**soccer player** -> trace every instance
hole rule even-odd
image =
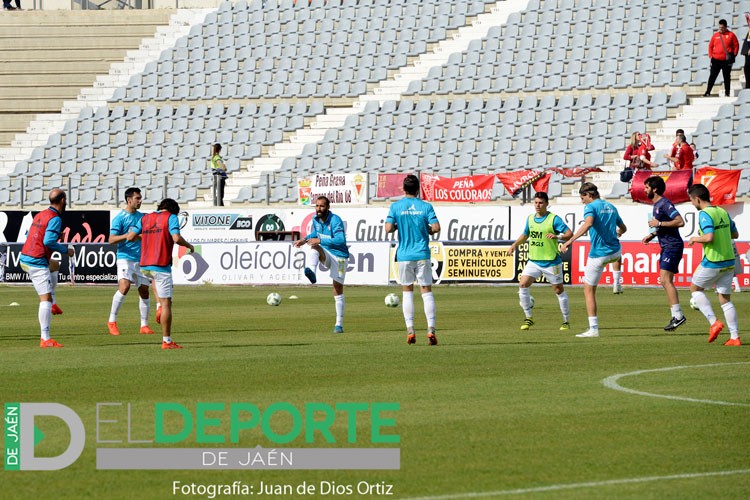
[[[396,252],[396,259],[398,266],[399,281],[402,286],[402,308],[407,330],[407,344],[415,344],[413,290],[415,281],[419,283],[427,324],[427,336],[429,345],[437,345],[436,328],[436,310],[434,297],[431,289],[432,281],[432,273],[430,257],[429,236],[440,232],[440,225],[432,205],[417,198],[420,190],[419,179],[414,175],[407,175],[403,182],[404,198],[392,204],[385,222],[385,232],[390,233],[398,230],[398,246]]]
[[[130,231],[127,236],[128,241],[135,241],[141,234],[141,249],[140,264],[143,274],[147,277],[152,279],[155,294],[161,304],[161,323],[163,338],[162,349],[178,349],[183,347],[174,342],[171,337],[173,284],[171,268],[172,262],[172,251],[175,243],[186,248],[192,253],[194,249],[193,245],[185,240],[180,233],[178,216],[180,208],[177,202],[170,198],[166,198],[159,203],[156,211],[143,216]]]
[[[678,229],[684,226],[684,220],[671,202],[663,196],[666,189],[665,180],[659,176],[652,176],[644,181],[644,189],[648,198],[654,202],[652,218],[647,222],[652,231],[642,239],[642,243],[647,244],[657,237],[661,248],[660,259],[660,280],[670,304],[671,316],[670,322],[664,327],[664,331],[673,331],[687,321],[682,312],[677,291],[674,285],[674,276],[678,271],[679,264],[682,258],[684,249],[683,241]]]
[[[590,249],[585,269],[584,280],[584,293],[589,323],[589,330],[576,335],[576,337],[587,338],[599,337],[596,295],[597,286],[606,265],[621,260],[621,246],[618,238],[626,232],[627,228],[620,217],[616,207],[610,203],[601,199],[596,185],[589,182],[584,182],[579,189],[580,200],[586,205],[584,209],[584,222],[570,239],[563,244],[562,251],[567,251],[573,242],[590,230]]]
[[[559,253],[558,242],[563,241],[571,237],[573,233],[560,217],[548,211],[549,201],[547,193],[543,192],[536,192],[534,199],[535,214],[528,216],[524,231],[508,249],[508,253],[512,255],[516,248],[525,242],[529,240],[529,259],[522,272],[519,285],[519,293],[520,303],[526,318],[519,329],[527,330],[534,325],[532,314],[533,307],[529,288],[542,275],[548,280],[557,296],[563,320],[560,330],[566,330],[570,329],[569,320],[569,300],[563,286],[562,261]]]
[[[715,285],[724,316],[730,331],[730,339],[723,345],[732,346],[741,346],[738,332],[739,328],[736,309],[731,301],[732,283],[735,261],[732,240],[739,236],[734,222],[723,208],[711,206],[709,190],[703,184],[694,184],[687,190],[690,200],[694,207],[699,210],[699,236],[694,236],[689,239],[688,245],[699,243],[703,245],[704,258],[692,276],[691,291],[694,302],[707,319],[710,325],[708,343],[714,342],[725,325],[716,318],[711,305],[704,292],[705,288]]]
[[[296,241],[293,245],[297,248],[307,245],[305,275],[313,284],[317,282],[316,271],[321,260],[329,269],[329,273],[332,280],[336,320],[334,327],[334,333],[343,333],[343,323],[345,308],[344,285],[348,262],[349,252],[346,240],[345,227],[341,218],[330,211],[330,200],[324,196],[318,196],[315,206],[316,215],[312,220],[312,230],[305,239]]]
[[[118,289],[114,294],[108,323],[108,330],[111,335],[121,335],[116,321],[118,313],[132,284],[137,287],[140,298],[139,306],[140,318],[140,334],[154,334],[147,323],[150,310],[149,289],[151,281],[142,275],[139,264],[141,252],[141,240],[127,241],[127,235],[132,227],[135,227],[144,215],[138,211],[142,203],[142,197],[140,189],[132,187],[125,191],[126,207],[113,218],[110,231],[109,243],[118,245],[117,255]]]
[[[63,346],[50,337],[50,327],[53,303],[53,296],[59,270],[60,261],[50,260],[53,252],[67,253],[71,259],[75,253],[73,247],[69,247],[58,242],[62,227],[61,214],[65,211],[67,204],[66,194],[63,190],[56,188],[50,191],[49,197],[50,207],[35,216],[25,242],[22,249],[20,261],[22,269],[28,273],[40,300],[38,315],[41,331],[40,348],[58,348]]]

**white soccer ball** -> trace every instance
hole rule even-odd
[[[695,299],[691,297],[689,304],[692,310],[699,310],[699,308],[695,301]]]
[[[271,306],[276,306],[280,305],[282,299],[280,294],[275,292],[271,292],[267,297],[267,304]]]
[[[533,296],[529,296],[530,306],[532,309],[535,305],[535,300]],[[522,307],[523,307],[521,303],[519,301],[519,305]]]
[[[385,297],[384,301],[386,306],[389,307],[398,307],[400,303],[400,299],[399,298],[396,294],[392,293],[390,293]]]

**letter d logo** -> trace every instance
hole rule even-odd
[[[17,405],[19,415],[16,441],[18,448],[18,466],[16,470],[57,470],[65,468],[74,463],[82,453],[85,443],[85,430],[82,422],[78,415],[69,407],[56,403],[21,403]],[[35,457],[34,452],[36,432],[34,422],[36,416],[54,416],[64,421],[70,432],[70,441],[65,452],[55,457]],[[6,403],[6,441],[8,437],[8,413],[9,407]],[[6,469],[8,464],[6,460]]]

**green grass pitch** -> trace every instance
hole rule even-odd
[[[688,305],[689,291],[680,292],[688,322],[672,334],[661,330],[670,318],[665,296],[660,289],[630,289],[615,297],[608,286],[599,289],[601,339],[578,339],[573,336],[588,328],[581,288],[569,288],[572,330],[561,333],[558,303],[548,286],[535,285],[535,326],[528,332],[518,331],[523,317],[515,287],[435,286],[439,346],[427,346],[421,300],[415,297],[418,344],[408,347],[400,308],[386,308],[382,299],[396,287],[346,287],[345,334],[333,334],[334,314],[330,287],[178,287],[175,292],[173,336],[185,349],[162,352],[159,336],[139,336],[136,292],[132,290],[119,314],[121,337],[108,336],[106,324],[114,287],[59,287],[58,300],[65,313],[52,319],[52,337],[67,346],[62,349],[38,349],[37,297],[31,287],[0,287],[0,392],[3,402],[57,402],[75,409],[87,428],[86,446],[77,463],[55,472],[0,471],[3,498],[173,498],[173,482],[212,484],[232,483],[318,484],[322,481],[356,485],[361,481],[393,485],[391,498],[435,497],[470,498],[473,493],[489,499],[514,490],[530,489],[526,496],[544,498],[747,498],[750,493],[750,347],[724,347],[726,329],[715,344],[707,344],[708,322]],[[131,425],[134,439],[153,436],[153,418],[147,418],[155,402],[177,402],[190,407],[199,402],[252,402],[262,407],[280,401],[301,405],[307,402],[399,402],[396,431],[400,435],[401,469],[386,471],[267,470],[193,471],[96,471],[95,405],[99,402],[132,403],[135,417]],[[601,382],[610,375],[677,366],[688,368],[650,372],[620,380],[621,385],[639,391],[689,398],[740,403],[742,407],[657,398],[614,391]],[[54,418],[40,419],[47,437],[37,447],[39,455],[55,456],[68,446],[64,426]],[[750,345],[750,293],[735,294],[742,339]],[[347,446],[344,422],[338,418],[332,430],[338,442],[319,446]],[[248,433],[236,447],[270,446],[258,434]],[[277,290],[284,298],[279,308],[266,305],[266,294]],[[370,421],[362,419],[356,430],[367,437]],[[722,319],[714,293],[708,295]],[[200,447],[192,435],[186,446]],[[730,476],[704,474],[732,470]],[[304,442],[293,442],[286,446],[305,447]]]

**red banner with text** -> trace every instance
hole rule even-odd
[[[738,185],[741,174],[741,170],[724,170],[711,167],[704,167],[696,170],[693,182],[703,184],[708,188],[711,198],[711,204],[716,206],[723,205],[734,204]]]
[[[471,202],[487,202],[491,201],[494,184],[494,175],[479,175],[451,178],[428,174],[421,174],[421,182],[422,199],[426,201],[443,202],[458,202],[462,203]]]
[[[631,185],[630,190],[631,197],[633,201],[647,204],[653,204],[653,201],[648,198],[645,193],[644,186],[645,180],[652,176],[659,176],[664,179],[666,186],[664,196],[674,204],[683,203],[689,201],[687,190],[691,180],[692,174],[691,170],[670,171],[661,171],[639,170],[635,172]]]

